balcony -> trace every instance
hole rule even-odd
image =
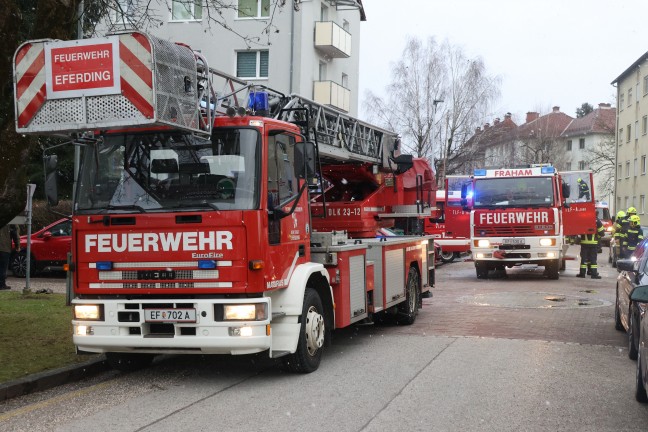
[[[335,23],[331,21],[324,22],[315,22],[315,48],[332,58],[347,58],[351,56],[351,34],[346,31]]]
[[[323,105],[327,105],[345,112],[349,112],[350,106],[350,90],[332,81],[315,81],[314,84],[313,98],[315,102]]]

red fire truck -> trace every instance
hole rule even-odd
[[[438,190],[436,193],[436,206],[432,213],[431,217],[425,218],[425,233],[434,237],[436,242],[441,247],[440,260],[446,263],[451,262],[463,254],[470,252],[470,240],[469,219],[470,213],[464,210],[461,204],[461,190],[447,192],[446,190]],[[455,219],[454,223],[449,225],[460,231],[447,231],[446,218]]]
[[[516,265],[529,264],[544,266],[545,274],[549,279],[558,279],[560,270],[565,268],[565,253],[568,247],[567,236],[594,233],[596,227],[592,175],[590,171],[579,172],[575,171],[558,173],[552,165],[540,164],[525,167],[493,169],[476,169],[473,176],[465,177],[461,187],[462,203],[470,213],[470,228],[471,248],[478,278],[486,278],[490,269],[503,271]],[[462,227],[460,222],[447,220],[446,225],[460,224],[457,229]]]
[[[428,181],[420,179],[411,187],[403,187],[403,177],[413,166],[412,156],[398,154],[398,136],[301,97],[260,88],[209,68],[206,59],[192,49],[138,32],[122,32],[102,38],[72,41],[37,40],[20,45],[14,56],[17,132],[70,137],[80,151],[72,224],[71,301],[73,308],[73,340],[79,352],[105,353],[114,367],[124,370],[146,366],[155,354],[247,354],[267,351],[270,358],[281,358],[287,370],[307,373],[318,369],[323,347],[330,342],[332,330],[379,317],[413,324],[424,296],[434,284],[434,250],[428,236],[376,237],[381,228],[392,226],[404,206],[417,204],[423,216],[434,203],[424,203]],[[55,201],[55,182],[47,180],[47,195]],[[51,170],[55,163],[50,157],[45,164]]]

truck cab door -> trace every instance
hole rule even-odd
[[[445,233],[446,237],[463,238],[470,238],[470,211],[464,211],[461,202],[462,185],[467,185],[468,194],[466,198],[470,207],[472,204],[472,179],[468,176],[451,175],[446,177],[445,182],[445,204],[444,208],[445,216]]]
[[[592,234],[596,232],[596,223],[595,194],[594,188],[593,175],[591,171],[569,171],[559,173],[558,178],[559,178],[557,196],[560,196],[560,205],[562,209],[563,229],[563,235],[569,235]]]

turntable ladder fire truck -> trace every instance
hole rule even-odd
[[[136,32],[123,32],[100,38],[72,41],[39,40],[26,42],[17,49],[14,60],[16,127],[19,133],[68,137],[81,149],[73,211],[72,258],[70,268],[73,340],[79,352],[106,353],[111,364],[122,371],[146,366],[155,354],[248,354],[266,351],[271,358],[280,358],[288,371],[311,372],[318,368],[323,348],[330,340],[332,330],[383,316],[411,325],[417,316],[422,296],[433,286],[434,258],[430,237],[376,236],[400,217],[417,217],[429,211],[430,173],[416,171],[411,157],[399,155],[397,136],[300,97],[268,92],[208,68],[206,59],[188,47]],[[46,181],[47,194],[55,201],[55,183]],[[45,165],[52,169],[55,161],[47,157]]]
[[[550,164],[538,164],[523,167],[492,169],[476,169],[471,177],[464,176],[463,182],[457,182],[455,177],[453,184],[460,185],[462,201],[465,210],[470,212],[469,226],[472,253],[478,278],[487,278],[490,270],[503,271],[516,265],[533,264],[544,267],[544,275],[551,279],[559,279],[559,270],[564,269],[569,236],[595,233],[596,225],[594,191],[591,171],[579,171],[559,172]],[[460,218],[445,220],[451,230],[459,232],[466,224]],[[584,183],[588,186],[586,195],[579,186]]]

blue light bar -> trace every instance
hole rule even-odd
[[[97,262],[96,265],[97,270],[104,270],[102,271],[108,270],[112,270],[113,266],[113,263],[109,261],[100,261],[102,262]]]
[[[213,260],[199,260],[198,263],[198,268],[201,269],[215,269],[216,267],[216,262]]]
[[[474,172],[474,176],[486,176],[487,172],[486,169],[475,169]]]
[[[552,166],[548,166],[546,167],[542,167],[541,169],[541,173],[544,174],[551,174],[555,173],[555,168]]]
[[[269,102],[268,98],[269,96],[267,92],[254,92],[249,94],[248,103],[248,108],[254,112],[269,112]]]

